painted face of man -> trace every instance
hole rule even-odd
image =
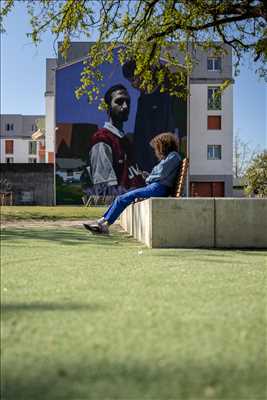
[[[113,121],[124,122],[128,120],[128,118],[130,110],[130,97],[127,91],[121,90],[119,90],[112,93],[111,103],[110,108],[110,115]]]

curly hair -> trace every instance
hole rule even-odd
[[[150,142],[151,147],[154,149],[156,157],[160,160],[164,159],[170,152],[174,151],[178,152],[179,144],[177,137],[172,133],[170,132],[165,132],[167,133],[163,133],[159,134],[153,138]]]

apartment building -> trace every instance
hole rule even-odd
[[[45,117],[42,115],[30,115],[8,114],[2,114],[1,117],[0,144],[0,159],[1,163],[7,163],[11,164],[16,163],[45,163],[46,161],[45,139],[44,132],[38,131],[38,125],[41,124]]]
[[[189,158],[190,164],[189,169],[188,196],[211,197],[232,196],[233,112],[233,93],[232,58],[231,49],[226,45],[222,45],[226,53],[221,56],[215,55],[212,51],[194,50],[194,57],[197,62],[189,79],[190,96],[185,105],[179,103],[172,118],[176,121],[171,130],[178,135],[183,146],[183,154]],[[48,59],[46,73],[46,145],[50,152],[56,151],[55,157],[57,161],[57,174],[62,176],[60,166],[64,160],[65,173],[71,178],[85,163],[88,145],[88,139],[98,127],[103,126],[106,119],[105,113],[99,111],[97,103],[89,104],[85,95],[79,101],[75,97],[74,91],[80,84],[80,76],[90,43],[84,42],[72,42],[66,60],[59,55],[58,59]],[[121,71],[121,67],[115,58],[114,65],[103,65],[104,82],[107,88],[116,83],[123,83],[129,91],[131,98],[131,113],[129,119],[125,125],[125,132],[135,134],[136,122],[136,116],[140,102],[140,92],[131,86],[130,82],[125,79]],[[156,109],[154,125],[158,117],[163,118],[162,112],[152,101],[150,109]],[[229,81],[229,86],[220,94],[217,89],[225,80]],[[75,171],[70,168],[74,162],[76,167]]]
[[[189,123],[189,148],[190,170],[190,196],[196,196],[227,197],[232,196],[233,177],[232,176],[233,154],[233,91],[232,64],[232,56],[229,47],[224,46],[227,53],[222,56],[214,56],[212,52],[205,52],[197,51],[195,56],[198,62],[194,69],[190,78]],[[218,94],[218,88],[225,80],[229,81],[229,86],[224,90],[222,94]]]

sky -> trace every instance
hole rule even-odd
[[[53,46],[54,42],[53,37],[48,32],[42,36],[42,41],[37,48],[25,34],[30,31],[29,19],[22,2],[16,0],[16,6],[8,16],[5,21],[6,33],[1,34],[1,114],[8,114],[39,115],[45,114],[45,100],[44,96],[45,88],[45,76],[46,58],[56,58],[56,54]],[[267,86],[265,82],[259,79],[255,73],[255,65],[246,59],[241,67],[239,76],[235,77],[234,92],[234,133],[238,132],[240,137],[243,142],[248,142],[252,149],[260,149],[267,148]]]

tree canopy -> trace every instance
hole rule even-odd
[[[251,163],[246,172],[245,177],[247,183],[246,192],[249,195],[256,195],[259,197],[267,197],[267,151],[265,150],[254,157],[253,161]]]
[[[237,74],[241,59],[248,53],[251,59],[258,62],[259,67],[257,71],[260,76],[267,79],[266,63],[267,59],[267,2],[263,0],[97,0],[23,0],[30,17],[31,31],[29,35],[37,45],[45,31],[50,31],[55,35],[55,40],[62,39],[60,52],[66,55],[71,41],[84,36],[88,41],[92,40],[93,33],[98,35],[97,39],[90,49],[81,78],[81,85],[76,93],[78,97],[86,93],[90,100],[97,98],[99,91],[98,85],[103,78],[98,67],[103,61],[112,62],[114,55],[113,50],[117,47],[121,64],[128,60],[133,60],[135,64],[135,74],[138,78],[140,88],[151,92],[156,84],[163,91],[167,90],[172,94],[180,94],[178,89],[186,84],[186,72],[190,73],[195,61],[194,56],[194,48],[212,49],[215,55],[225,51],[219,43],[225,43],[233,49],[235,70]],[[4,30],[5,17],[16,5],[15,0],[6,0],[1,2],[1,30]],[[185,69],[181,69],[176,52],[182,53]]]

